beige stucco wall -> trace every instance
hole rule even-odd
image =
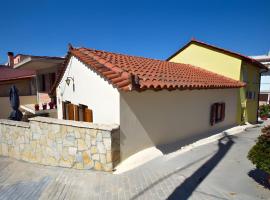
[[[10,105],[9,97],[0,97],[0,119],[7,119],[9,115],[12,110],[11,106]],[[20,103],[21,105],[28,104],[36,104],[36,96],[20,96]]]
[[[236,125],[236,114],[237,110],[236,105],[238,89],[212,89],[210,90],[193,90],[181,91],[177,90],[173,91],[152,91],[120,93],[120,138],[121,160],[123,160],[129,156],[143,149],[156,145],[165,153],[172,151],[181,146],[192,142],[206,136]],[[210,126],[210,106],[216,102],[225,102],[226,106],[225,115],[225,120],[213,126]],[[163,146],[163,144],[171,144],[169,145]]]

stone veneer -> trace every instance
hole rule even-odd
[[[9,156],[18,159],[34,163],[80,169],[92,169],[104,171],[112,171],[114,167],[120,160],[120,146],[119,125],[106,125],[72,121],[41,117],[30,118],[30,122],[19,122],[1,119],[0,122],[0,155]]]

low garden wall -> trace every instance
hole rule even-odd
[[[105,125],[56,119],[43,117],[30,118],[30,122],[19,122],[1,119],[0,122],[0,155],[13,157],[25,161],[47,165],[81,169],[93,169],[103,171],[112,171],[114,167],[120,160],[120,144],[119,125]]]

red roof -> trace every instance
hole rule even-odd
[[[23,79],[32,77],[36,75],[34,71],[30,70],[19,69],[15,69],[8,66],[0,66],[0,81],[8,81],[12,80]]]
[[[253,64],[262,69],[267,69],[268,71],[268,68],[264,65],[256,60],[250,57],[242,55],[238,53],[233,52],[225,49],[208,44],[201,41],[195,40],[197,39],[193,39],[176,52],[167,59],[165,60],[169,61],[171,59],[186,48],[190,45],[192,44],[196,44],[210,48],[221,52],[241,59],[249,63]]]
[[[151,89],[203,89],[226,88],[236,88],[243,87],[245,84],[241,82],[234,80],[188,64],[182,64],[158,60],[134,56],[125,55],[121,54],[85,48],[76,48],[70,50],[67,57],[68,61],[71,56],[74,56],[90,68],[95,71],[117,88],[124,91]],[[67,60],[64,66],[61,71],[61,73],[58,77],[55,85],[52,91],[56,88],[62,77],[68,62]]]

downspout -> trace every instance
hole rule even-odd
[[[268,70],[264,71],[260,71],[259,74],[259,88],[257,98],[257,114],[256,123],[258,123],[259,111],[259,101],[260,93],[261,79],[261,74],[268,71]]]

